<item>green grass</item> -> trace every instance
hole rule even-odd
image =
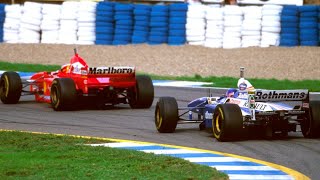
[[[156,155],[130,150],[102,147],[93,147],[84,144],[107,142],[102,140],[82,138],[77,138],[69,136],[57,136],[49,134],[33,134],[24,132],[10,131],[0,131],[0,179],[190,179],[228,179],[227,175],[207,166],[195,164],[184,160],[167,156]]]
[[[253,84],[255,88],[260,89],[308,89],[313,92],[320,92],[320,80],[307,80],[293,81],[287,80],[265,79],[251,79],[247,79]],[[181,77],[166,76],[150,75],[152,79],[157,80],[178,80],[189,81],[208,82],[213,83],[210,87],[223,87],[227,88],[231,87],[235,88],[237,83],[238,78],[228,77],[215,77],[211,76],[207,77],[203,77],[199,75],[189,76],[179,76]],[[17,71],[28,72],[51,71],[59,70],[60,66],[58,65],[50,65],[28,64],[17,64],[5,62],[0,61],[0,70],[6,70]],[[141,72],[138,74],[142,74]]]

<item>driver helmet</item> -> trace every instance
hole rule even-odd
[[[231,89],[228,89],[226,93],[226,97],[234,97],[236,92],[237,92],[237,89],[233,88],[229,88]]]
[[[61,72],[66,73],[68,72],[70,68],[70,64],[65,64],[61,66]]]

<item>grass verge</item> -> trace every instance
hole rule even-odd
[[[84,144],[107,142],[102,140],[82,138],[77,138],[69,136],[59,136],[48,134],[36,134],[14,131],[0,131],[0,179],[100,179],[193,179],[228,179],[227,175],[217,171],[213,168],[188,162],[184,160],[167,156],[156,155],[130,150],[102,147],[97,147],[87,146]]]
[[[261,79],[249,78],[248,80],[253,84],[255,88],[260,89],[308,89],[313,92],[320,92],[320,80],[309,80],[293,81],[287,80],[265,79]],[[238,78],[228,77],[215,77],[211,76],[207,77],[203,77],[199,75],[189,76],[180,76],[178,77],[168,76],[150,75],[153,80],[173,80],[190,81],[205,82],[209,82],[213,83],[211,87],[216,87],[235,88]],[[12,63],[4,62],[0,61],[0,70],[29,72],[50,71],[54,71],[59,69],[61,67],[58,65],[50,65],[28,64]],[[143,73],[138,73],[141,74]]]

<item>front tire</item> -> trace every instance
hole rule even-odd
[[[224,141],[230,141],[230,140],[242,138],[244,136],[243,121],[242,114],[241,110],[239,106],[235,104],[219,104],[215,109],[213,118],[212,122],[213,134],[215,138],[219,141],[223,142]]]
[[[135,90],[130,91],[129,99],[129,103],[130,107],[135,109],[140,108],[150,108],[153,102],[154,96],[154,87],[152,81],[150,77],[145,75],[139,75],[137,76],[136,77],[136,85]]]
[[[51,88],[51,92],[50,96],[51,100],[51,104],[54,110],[56,111],[71,110],[75,105],[75,103],[77,99],[77,93],[75,84],[73,80],[69,78],[57,78],[53,80]]]
[[[178,107],[176,99],[172,97],[160,97],[159,100],[156,105],[155,114],[155,124],[158,131],[158,132],[163,133],[171,133],[175,131],[179,117],[178,116]]]
[[[14,104],[18,103],[21,96],[22,88],[22,84],[21,79],[18,73],[14,72],[4,72],[1,77],[0,82],[0,97],[1,101],[5,104]]]
[[[301,123],[301,130],[305,138],[319,138],[320,136],[320,101],[310,101],[309,105],[310,107],[309,112],[309,116],[304,118],[304,119]]]

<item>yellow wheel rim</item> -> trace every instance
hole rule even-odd
[[[160,111],[158,107],[156,114],[156,117],[157,129],[161,129],[160,128],[162,124],[162,116],[160,115]]]

